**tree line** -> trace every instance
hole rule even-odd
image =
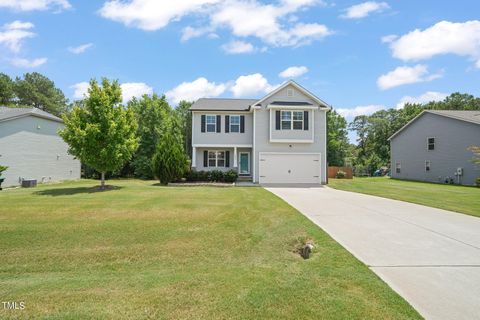
[[[82,126],[79,122],[94,116],[99,123],[94,132],[89,132],[102,147],[102,135],[107,133],[113,123],[125,121],[125,126],[133,126],[126,136],[131,136],[131,150],[105,151],[105,162],[112,162],[109,166],[94,163],[93,160],[83,161],[84,176],[95,177],[102,172],[110,176],[134,177],[144,179],[151,179],[158,175],[152,163],[153,159],[159,162],[159,148],[172,148],[167,156],[166,152],[162,161],[174,161],[168,157],[172,154],[182,161],[191,157],[191,141],[192,119],[189,110],[192,102],[182,101],[175,107],[171,106],[163,95],[145,95],[139,98],[133,98],[124,106],[121,102],[121,89],[117,81],[102,80],[100,84],[94,80],[90,82],[89,92],[85,99],[70,103],[61,90],[46,76],[33,72],[14,79],[5,74],[0,73],[0,105],[15,107],[34,107],[64,118],[68,128],[73,118],[78,127],[69,134],[72,140],[66,141],[73,145],[75,136],[87,135],[86,123]],[[480,110],[480,99],[469,94],[453,93],[442,101],[432,102],[424,104],[407,104],[401,109],[392,108],[378,111],[370,115],[357,116],[351,123],[334,110],[327,114],[327,157],[330,166],[353,165],[357,172],[372,174],[377,168],[390,166],[390,148],[389,137],[424,110]],[[94,149],[102,149],[92,144],[90,151],[71,150],[74,155],[87,154],[94,154]],[[358,137],[355,145],[349,142],[348,131],[354,131]],[[114,160],[118,157],[125,157],[124,161]],[[174,175],[179,173],[163,172],[162,174]],[[63,138],[67,140],[66,132]],[[118,123],[116,129],[120,131]]]

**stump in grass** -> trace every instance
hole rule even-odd
[[[301,256],[305,259],[309,259],[312,253],[314,246],[313,242],[308,242],[302,247],[301,252]]]

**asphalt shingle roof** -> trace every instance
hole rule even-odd
[[[258,101],[257,99],[228,99],[206,98],[201,98],[194,103],[191,107],[190,110],[196,111],[197,110],[227,111],[248,111],[251,105]]]
[[[49,113],[36,108],[12,108],[8,107],[0,106],[0,121],[3,121],[11,119],[29,115],[47,119],[59,122],[64,122],[61,118],[55,116]]]
[[[480,124],[480,110],[474,111],[469,111],[449,110],[428,110],[427,112],[440,115],[465,121]]]

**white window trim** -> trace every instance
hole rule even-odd
[[[427,152],[429,151],[435,151],[436,147],[436,137],[427,137],[426,145],[427,151]],[[434,139],[433,145],[433,149],[431,150],[429,148],[430,142],[429,144],[429,139]]]
[[[396,161],[395,164],[395,173],[401,173],[401,161]],[[397,171],[398,170],[400,171]]]
[[[239,115],[230,115],[229,118],[230,118],[229,121],[229,133],[241,133],[241,116]],[[238,125],[236,123],[235,126],[239,126],[238,127],[238,132],[233,132],[232,129],[232,118],[234,117],[238,117],[239,121],[238,120]]]
[[[296,110],[281,110],[280,113],[280,130],[285,131],[299,131],[304,130],[304,120],[305,122],[304,115],[304,111]],[[289,120],[283,120],[283,113],[285,112],[289,112],[290,114],[290,129],[284,129],[283,126],[283,122],[287,122]],[[301,116],[302,120],[298,120],[294,120],[294,112],[302,113],[301,114]],[[295,129],[293,125],[294,125],[294,122],[299,122],[301,121],[302,125],[301,124],[301,129]]]
[[[207,164],[209,168],[225,168],[226,166],[226,150],[207,150]],[[223,157],[224,164],[223,166],[219,166],[218,163],[219,159],[218,154],[221,152],[225,153],[224,154],[224,159]],[[210,158],[210,152],[216,153],[215,154],[215,166],[210,166],[210,160],[214,160]]]
[[[425,160],[425,172],[431,172],[431,161],[429,160]],[[428,162],[428,166],[429,170],[427,170],[427,164]]]
[[[206,116],[205,114],[205,132],[208,133],[216,133],[217,131],[217,115],[212,115],[207,114]],[[208,121],[208,117],[213,117],[215,119],[214,123],[214,127],[215,127],[214,131],[208,131],[208,125],[209,125]]]

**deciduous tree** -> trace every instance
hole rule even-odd
[[[101,188],[105,189],[105,173],[120,169],[132,156],[138,146],[138,140],[136,136],[137,124],[132,110],[121,105],[122,98],[120,84],[116,81],[111,82],[104,78],[100,87],[95,80],[91,80],[87,98],[83,102],[83,107],[76,105],[68,115],[64,115],[65,128],[60,131],[60,135],[69,145],[69,153],[75,156],[87,165],[101,173]]]

